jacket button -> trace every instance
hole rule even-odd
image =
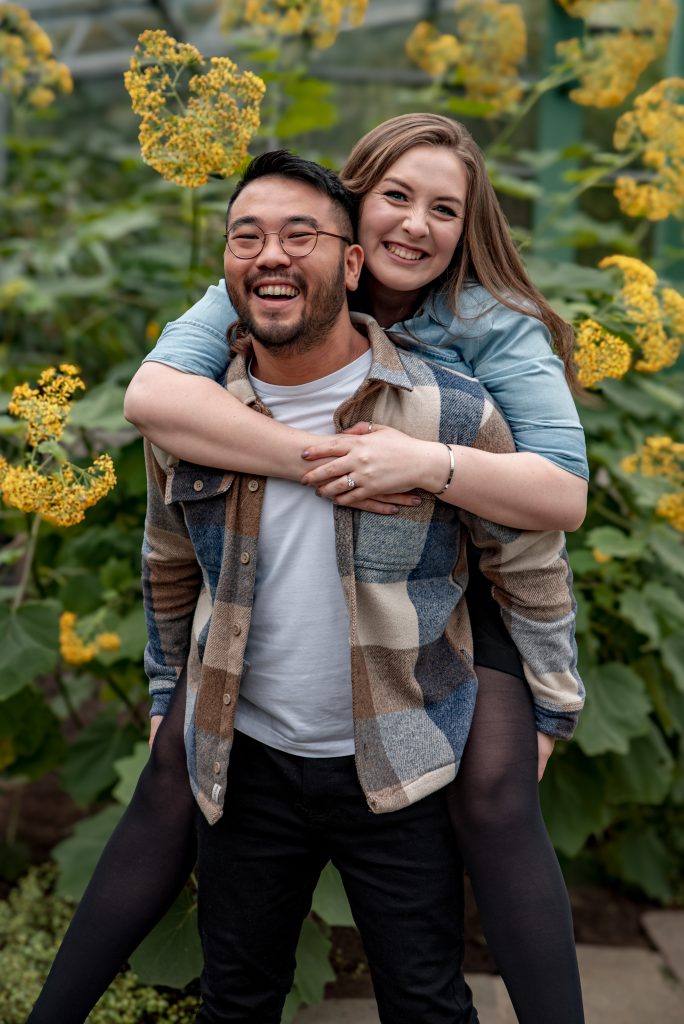
[[[218,761],[214,763],[214,772],[215,774],[219,774],[221,770],[221,765]]]
[[[241,626],[238,622],[233,625],[233,632],[235,636],[239,636],[241,634],[242,630]]]
[[[203,489],[204,485],[203,481],[199,479],[195,481],[193,485],[193,489],[197,492],[201,492]]]
[[[248,484],[248,490],[251,492],[256,492],[259,487],[259,482],[256,480],[250,480]]]
[[[223,698],[223,703],[228,706],[231,702],[231,695],[228,693],[224,693]]]
[[[250,561],[250,554],[245,551],[241,553],[240,560],[243,565],[247,565]]]

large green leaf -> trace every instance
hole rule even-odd
[[[643,599],[645,604],[652,608],[666,621],[674,625],[684,625],[684,601],[674,589],[656,582],[649,581],[643,588]]]
[[[665,799],[672,785],[674,766],[674,760],[661,734],[652,724],[647,734],[632,740],[627,754],[623,756],[613,754],[607,759],[606,786],[606,796],[609,801],[615,803],[626,803],[659,804]]]
[[[106,793],[117,780],[115,762],[130,753],[140,733],[130,725],[121,726],[117,720],[117,708],[111,708],[103,712],[91,723],[85,727],[74,744],[69,748],[61,774],[61,786],[78,802],[89,803]]]
[[[185,888],[172,907],[130,958],[131,966],[143,983],[182,989],[202,972],[203,960],[197,921],[197,906],[195,897],[190,889]]]
[[[575,738],[582,750],[590,756],[609,751],[627,754],[631,738],[645,734],[648,729],[651,706],[643,679],[629,667],[615,662],[589,668],[583,674],[587,692],[586,705],[580,718]]]
[[[0,717],[0,747],[2,751],[0,769],[5,776],[14,778],[35,779],[59,764],[64,752],[65,744],[61,734],[59,720],[38,691],[29,686],[8,698],[2,703]]]
[[[627,534],[614,527],[607,526],[595,528],[589,532],[586,542],[589,547],[599,550],[602,554],[618,558],[629,558],[638,557],[644,549],[644,539]]]
[[[672,634],[665,639],[661,646],[661,650],[663,661],[671,674],[678,689],[684,693],[684,631],[676,633]]]
[[[616,860],[623,878],[628,882],[636,885],[650,896],[664,903],[669,903],[673,898],[672,881],[673,875],[677,868],[677,862],[653,827],[634,827],[622,834],[611,846],[611,852]]]
[[[119,780],[113,791],[113,795],[120,803],[127,805],[132,797],[141,773],[149,758],[150,751],[147,741],[136,743],[130,755],[115,762],[114,767]]]
[[[142,660],[142,656],[147,642],[147,633],[142,602],[139,602],[126,616],[114,624],[114,628],[121,638],[121,644],[118,650],[113,652],[101,652],[98,656],[98,660],[104,665],[110,665],[122,660],[127,659],[134,661]]]
[[[335,974],[330,963],[331,941],[322,929],[308,917],[303,923],[296,954],[297,966],[295,976],[295,985],[303,1001],[308,1004],[320,1002],[323,998],[326,984],[335,980]]]
[[[56,888],[56,894],[79,900],[83,893],[106,843],[125,809],[119,805],[111,805],[92,817],[86,818],[77,824],[72,835],[57,846],[53,852],[53,857],[59,868],[59,876]]]
[[[54,601],[45,601],[24,604],[14,611],[0,605],[0,702],[20,690],[37,676],[51,671],[57,663],[59,646],[59,606]]]
[[[648,637],[653,643],[657,643],[660,637],[660,628],[656,616],[648,606],[641,591],[632,588],[624,591],[620,597],[619,608],[621,616],[634,627],[636,631]]]
[[[321,874],[319,881],[313,896],[312,909],[326,924],[333,926],[354,926],[354,921],[340,875],[332,863],[328,863]]]
[[[665,566],[677,575],[684,576],[684,547],[680,533],[665,525],[659,525],[651,529],[648,538],[648,545],[654,551]]]
[[[564,756],[554,756],[550,760],[540,787],[540,793],[545,821],[555,847],[572,858],[580,851],[589,837],[600,832],[608,822],[603,789],[603,779],[598,767],[571,747]]]

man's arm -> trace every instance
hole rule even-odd
[[[152,700],[151,715],[153,722],[152,740],[162,716],[166,713],[174,687],[187,661],[190,648],[192,623],[202,583],[202,575],[180,506],[166,503],[167,473],[156,456],[151,444],[145,441],[145,451],[148,491],[148,500],[142,558],[143,597],[148,635],[144,658],[145,670],[149,679]]]

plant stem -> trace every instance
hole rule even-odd
[[[546,78],[539,81],[531,88],[526,98],[519,106],[513,117],[492,142],[488,148],[489,152],[493,155],[507,143],[523,120],[545,93],[571,80],[575,76],[569,73],[559,75],[550,75]]]
[[[31,574],[41,520],[41,516],[36,513],[28,537],[28,541],[22,567],[22,570],[16,593],[12,603],[12,612],[16,612],[23,601]]]
[[[140,726],[141,730],[145,727],[145,720],[140,714],[134,703],[130,699],[123,688],[109,676],[106,681],[108,686],[112,689],[126,707],[131,717],[136,725]]]
[[[84,724],[74,705],[69,692],[68,687],[64,681],[61,671],[57,670],[55,673],[55,679],[59,692],[63,699],[73,723],[79,728],[83,728]]]
[[[197,190],[193,188],[191,191],[191,244],[189,269],[191,272],[195,270],[199,263],[200,237],[200,210]]]

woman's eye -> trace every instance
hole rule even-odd
[[[438,205],[433,208],[435,212],[441,216],[452,218],[455,218],[459,216],[456,210],[448,206]]]
[[[404,193],[398,190],[387,190],[382,194],[387,198],[392,200],[401,201],[406,201],[407,197]]]

